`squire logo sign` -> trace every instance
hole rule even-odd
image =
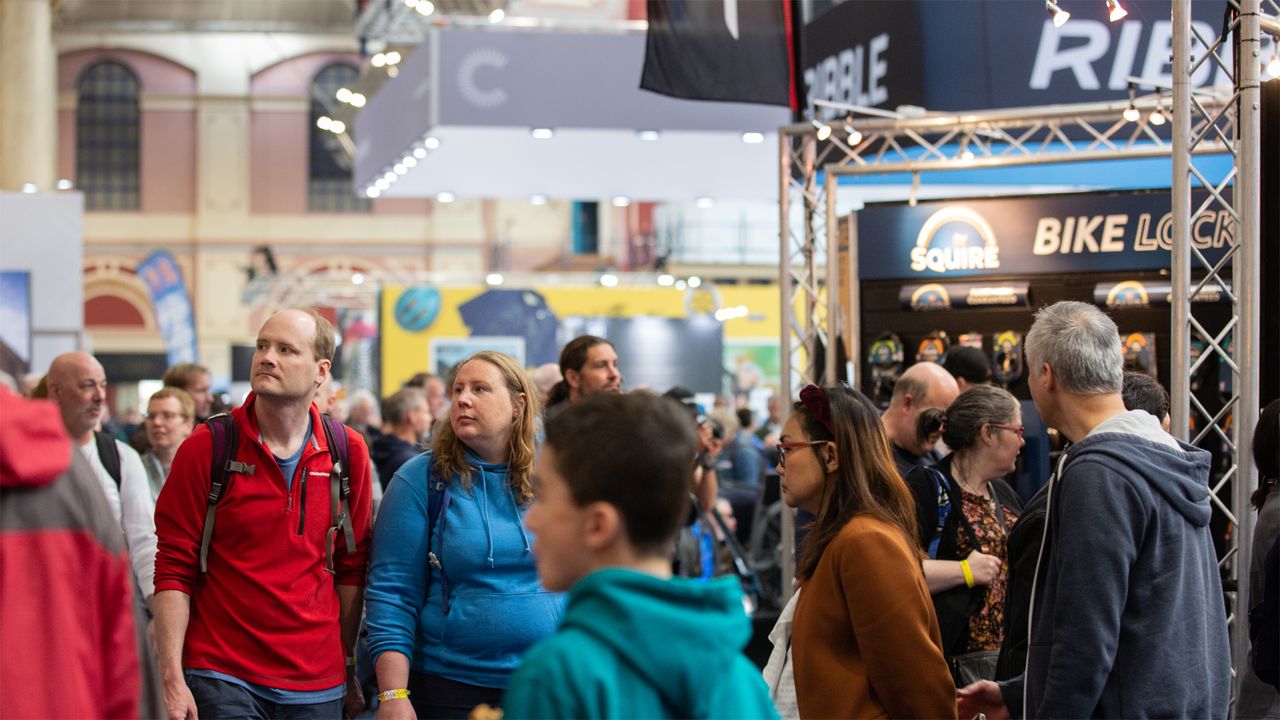
[[[958,202],[921,203],[915,207],[899,203],[869,205],[857,213],[860,273],[864,279],[948,278],[1129,270],[1153,270],[1170,267],[1173,217],[1168,192],[1066,195]],[[1234,224],[1228,212],[1206,210],[1193,219],[1191,229],[1192,243],[1212,262],[1217,262],[1234,243]],[[1193,204],[1203,200],[1203,192],[1193,194]]]
[[[971,2],[940,2],[897,0],[848,0],[806,25],[802,41],[804,77],[810,113],[815,100],[891,108],[901,105],[920,105],[930,110],[955,111],[1111,100],[1126,97],[1129,76],[1167,84],[1171,82],[1172,25],[1170,0],[1125,0],[1128,17],[1119,23],[1108,23],[1103,2],[1072,8],[1073,16],[1061,27],[1055,27],[1046,14],[1043,3],[978,0]],[[1221,3],[1193,2],[1193,31],[1212,43],[1221,25]],[[1216,62],[1203,62],[1191,78],[1194,86],[1229,84],[1226,70]],[[819,108],[819,115],[828,121],[845,114],[841,109]],[[1269,56],[1272,39],[1264,34],[1261,51]],[[1231,67],[1228,47],[1224,63]]]

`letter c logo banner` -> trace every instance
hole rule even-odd
[[[509,98],[508,92],[499,87],[484,89],[477,85],[475,75],[480,68],[487,67],[500,70],[506,67],[509,61],[506,55],[492,48],[482,48],[469,53],[459,64],[457,72],[457,84],[460,93],[469,104],[482,109],[495,109],[506,103]]]

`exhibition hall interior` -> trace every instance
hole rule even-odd
[[[71,607],[53,582],[20,601],[10,584],[58,559],[17,536],[64,523],[36,487],[87,468],[108,517],[86,536],[129,582],[113,621],[66,614],[61,621],[129,626],[113,641],[128,659],[88,663],[72,716],[226,717],[664,717],[989,716],[1280,716],[1280,692],[1252,662],[1274,593],[1267,553],[1280,529],[1276,471],[1280,332],[1280,4],[1273,0],[0,0],[0,385],[1,483],[0,718],[47,717],[54,707],[12,698],[18,685],[40,686],[40,663],[21,664],[50,608]],[[1036,526],[1035,549],[1127,543],[1070,529],[1070,465],[1097,444],[1122,375],[1124,407],[1145,387],[1164,435],[1133,440],[1130,462],[1169,469],[1174,461],[1142,459],[1146,445],[1193,458],[1196,507],[1209,641],[1176,651],[1206,660],[1200,695],[1124,698],[1121,666],[1144,570],[1128,574],[1117,661],[1081,706],[1035,686],[1037,638],[1052,631],[1014,597],[1051,605],[1070,574],[1042,556],[1015,563],[1018,526],[1045,496],[1069,503]],[[671,556],[643,566],[730,602],[686,629],[665,613],[694,607],[602,575],[656,548]],[[579,475],[659,476],[671,443],[689,449],[668,538],[658,485],[627,494]],[[887,609],[852,597],[919,594],[918,625],[888,626],[901,648],[878,647],[863,623]],[[726,690],[672,679],[695,670],[659,656],[659,642],[686,642],[697,661],[724,668]],[[864,516],[903,530],[903,547],[841,545]],[[1075,333],[1093,322],[1120,337],[1113,374]],[[286,515],[273,521],[244,493],[260,475],[278,485]],[[1166,527],[1152,520],[1134,532],[1139,566]],[[36,459],[71,454],[35,484],[20,479]],[[327,601],[280,615],[314,579]],[[920,671],[919,686],[886,683],[894,662]],[[590,592],[651,616],[609,615]],[[1075,383],[1066,359],[1074,347],[1085,380]],[[85,606],[106,606],[103,579]],[[1083,559],[1101,578],[1116,565]],[[1097,509],[1086,526],[1119,522]],[[666,428],[671,407],[688,427]]]

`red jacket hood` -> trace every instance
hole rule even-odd
[[[71,445],[57,407],[53,402],[44,400],[26,400],[0,385],[0,487],[36,487],[48,484],[67,470],[71,462]]]

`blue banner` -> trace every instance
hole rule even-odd
[[[1167,192],[1054,195],[1001,199],[918,203],[915,207],[902,203],[869,205],[857,213],[861,279],[948,278],[1166,269],[1171,267],[1172,225],[1171,197]],[[1210,262],[1217,262],[1234,243],[1234,221],[1226,210],[1206,210],[1192,219],[1191,240]],[[1206,193],[1192,192],[1192,208],[1200,207]]]
[[[154,252],[136,268],[136,273],[147,286],[150,292],[157,324],[165,343],[169,365],[196,362],[198,355],[192,308],[181,270],[170,252],[161,250]]]

